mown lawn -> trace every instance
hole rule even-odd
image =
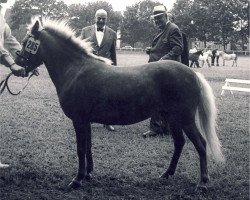
[[[149,121],[147,120],[137,124],[126,126],[115,126],[116,132],[110,132],[106,130],[99,124],[92,124],[94,168],[93,180],[89,182],[84,182],[82,188],[70,192],[65,189],[77,171],[78,161],[76,152],[75,135],[71,122],[63,113],[58,102],[54,87],[44,67],[40,69],[41,76],[30,79],[30,84],[20,96],[12,96],[5,91],[0,97],[0,160],[10,164],[11,168],[7,170],[0,170],[0,200],[55,199],[61,200],[86,199],[108,200],[131,199],[159,200],[164,199],[215,199],[236,200],[249,199],[249,94],[236,92],[233,96],[227,91],[224,97],[220,95],[222,86],[226,77],[231,78],[249,79],[249,57],[239,57],[237,68],[231,67],[231,63],[224,67],[193,69],[204,74],[214,90],[218,112],[218,133],[221,139],[226,160],[225,165],[217,165],[213,160],[209,159],[209,172],[211,180],[208,188],[208,192],[204,193],[195,191],[195,187],[199,179],[199,165],[198,156],[191,142],[187,140],[175,175],[166,180],[158,179],[159,176],[169,164],[173,150],[172,140],[169,136],[143,139],[141,134],[148,129]],[[148,56],[139,54],[118,54],[118,61],[119,65],[127,66],[146,63]],[[10,84],[13,90],[18,90],[26,82],[20,78],[13,78]],[[7,74],[8,70],[1,67],[0,72],[0,81]]]

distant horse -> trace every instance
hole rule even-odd
[[[208,83],[202,75],[195,72],[179,62],[173,61],[160,61],[132,67],[115,67],[107,60],[101,57],[95,56],[91,51],[90,44],[75,37],[73,32],[65,21],[55,21],[48,19],[43,19],[41,23],[37,18],[22,43],[22,49],[15,61],[22,66],[26,66],[29,71],[44,63],[55,86],[60,103],[65,115],[71,119],[76,132],[77,150],[79,162],[78,172],[76,176],[69,185],[70,188],[80,188],[82,179],[90,179],[93,168],[93,163],[91,145],[91,122],[96,123],[118,125],[126,125],[136,123],[151,117],[154,113],[161,113],[164,123],[169,122],[174,142],[175,150],[169,167],[161,176],[166,178],[174,174],[185,142],[184,132],[193,143],[199,155],[200,165],[200,175],[201,179],[198,188],[205,188],[209,180],[207,165],[207,143],[216,161],[222,161],[223,157],[219,140],[216,133],[215,126],[216,111],[215,102],[212,90]]]
[[[217,55],[221,56],[223,60],[223,66],[225,66],[225,60],[229,61],[232,60],[233,62],[232,67],[233,67],[235,63],[237,68],[237,55],[235,53],[231,54],[228,54],[223,51],[217,51]]]
[[[197,68],[201,67],[199,65],[198,59],[199,61],[199,56],[202,55],[203,57],[203,50],[199,50],[199,51],[193,53],[189,53],[189,59],[191,62],[190,66],[192,69],[192,67],[195,62],[194,68],[196,64]]]
[[[206,62],[208,66],[208,67],[212,67],[211,66],[209,62],[208,57],[211,57],[212,56],[212,52],[213,51],[209,50],[207,51],[204,53],[202,53],[204,54],[199,56],[199,62],[200,60],[202,64],[201,65],[202,68]]]

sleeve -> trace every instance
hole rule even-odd
[[[113,63],[113,65],[115,65],[116,67],[117,63],[116,50],[116,43],[117,37],[115,32],[114,31],[114,35],[113,42],[111,48],[111,59]]]
[[[21,50],[21,46],[20,44],[12,34],[11,31],[10,27],[5,22],[4,38],[4,47],[7,49],[1,54],[8,54],[10,53],[15,59],[16,55],[16,52]]]
[[[9,53],[0,42],[0,57],[1,59],[2,55],[9,55]]]
[[[162,59],[168,59],[175,60],[175,58],[181,55],[183,51],[183,40],[182,35],[179,29],[177,28],[175,28],[170,34],[169,39],[170,47],[171,49],[168,54],[162,57]]]

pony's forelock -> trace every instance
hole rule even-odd
[[[107,64],[112,64],[112,63],[109,59],[102,57],[94,55],[93,52],[92,43],[86,40],[87,39],[83,40],[79,37],[76,37],[76,33],[69,25],[69,21],[64,19],[56,20],[45,17],[40,18],[37,16],[36,16],[31,19],[31,23],[32,24],[28,25],[28,30],[31,31],[36,21],[40,22],[39,23],[39,30],[46,29],[44,30],[52,31],[60,36],[65,38],[66,39],[71,39],[72,43],[79,47],[88,55]]]

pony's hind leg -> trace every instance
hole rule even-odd
[[[178,162],[179,159],[184,145],[185,145],[185,139],[181,128],[179,124],[175,122],[175,123],[169,121],[169,124],[172,135],[172,137],[174,141],[174,153],[171,160],[170,164],[168,168],[161,176],[163,178],[168,178],[170,174],[171,175],[174,175]]]
[[[194,145],[199,155],[200,165],[200,174],[201,178],[200,182],[197,187],[202,189],[206,189],[206,186],[209,181],[207,165],[207,157],[206,146],[206,142],[205,140],[199,131],[194,120],[194,122],[189,125],[185,125],[183,129],[187,136],[191,141]]]

